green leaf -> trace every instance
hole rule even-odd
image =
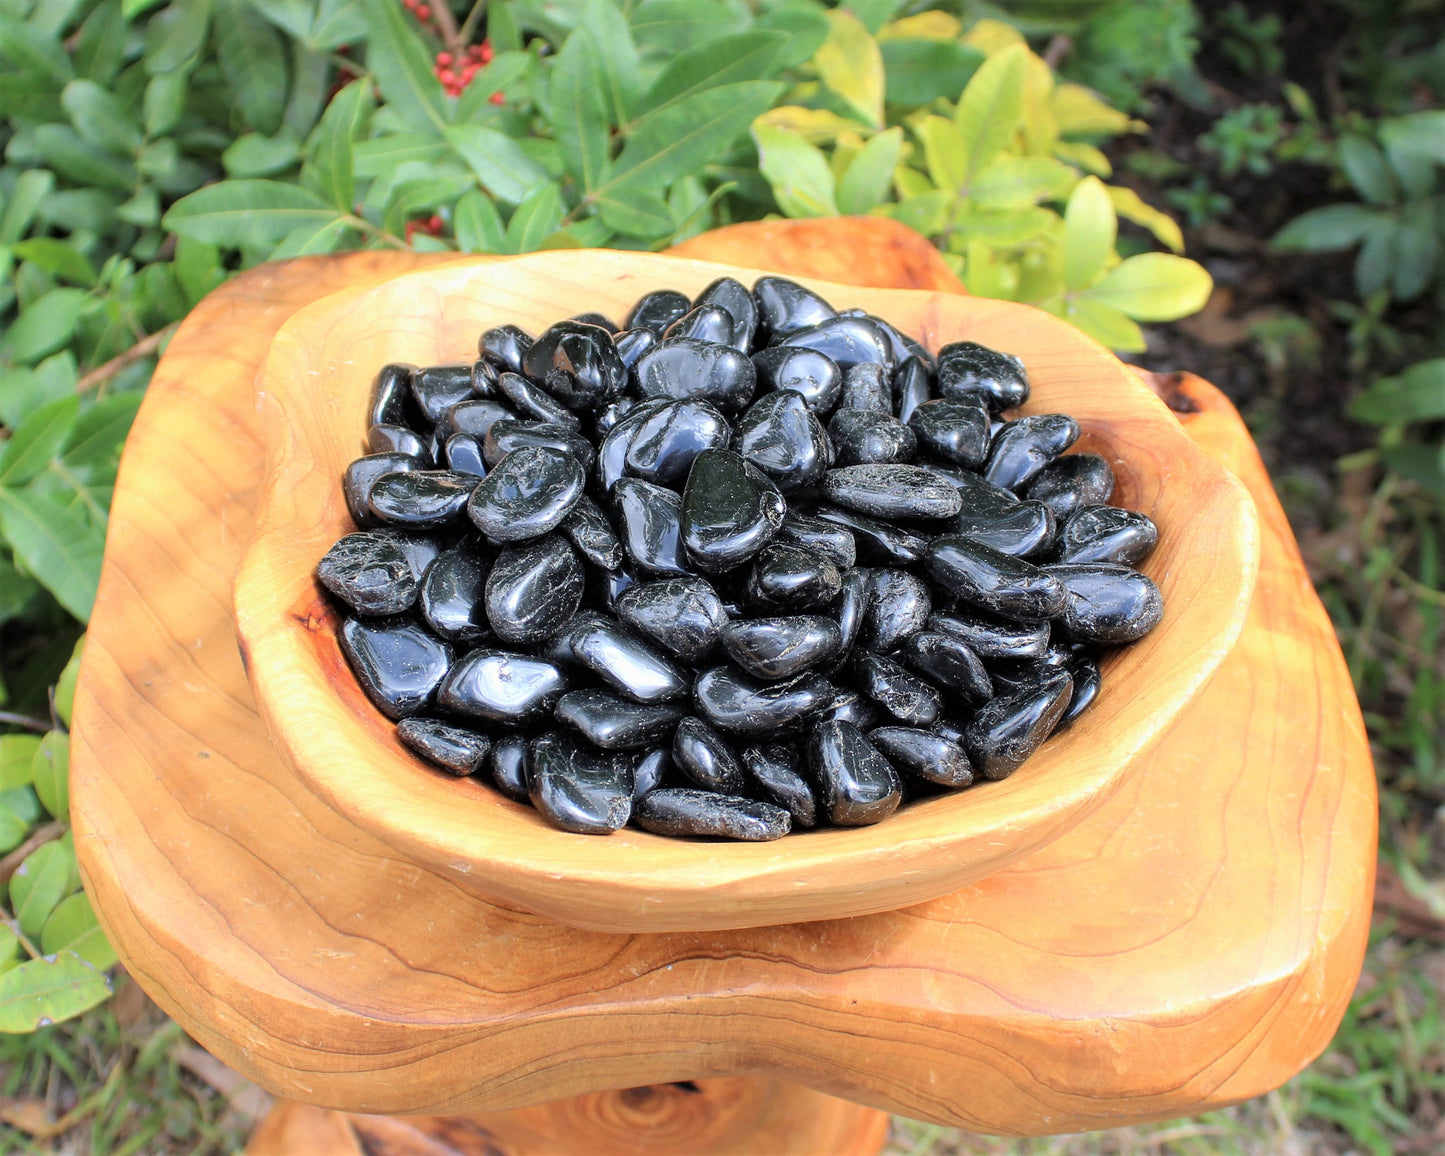
[[[32,784],[42,804],[55,819],[67,819],[69,814],[69,736],[65,731],[53,730],[44,735],[34,755],[32,770]]]
[[[0,625],[26,613],[32,600],[39,591],[39,586],[29,577],[20,573],[10,560],[0,556]],[[0,687],[0,701],[3,701],[3,687]]]
[[[771,31],[781,33],[784,39],[778,49],[773,65],[777,70],[794,68],[810,60],[832,31],[827,16],[827,9],[817,0],[782,0],[759,14],[753,26],[755,31]]]
[[[146,12],[159,5],[164,0],[122,0],[122,12],[127,21]]]
[[[430,176],[400,182],[393,188],[383,214],[383,229],[395,235],[403,234],[407,221],[419,215],[430,215],[453,202],[474,183],[470,176],[463,174]]]
[[[41,473],[57,456],[76,424],[80,406],[80,399],[72,395],[44,405],[29,415],[14,432],[0,453],[0,486],[19,487]]]
[[[0,220],[0,244],[12,244],[25,236],[38,209],[54,188],[54,174],[42,169],[30,169],[19,174]]]
[[[59,100],[59,83],[39,70],[0,71],[0,117],[44,121],[63,120],[63,109]],[[11,161],[19,159],[12,154]]]
[[[1380,149],[1373,142],[1354,134],[1348,134],[1341,137],[1339,144],[1340,163],[1351,183],[1366,201],[1382,206],[1393,204],[1397,195],[1395,185]]]
[[[172,0],[165,10],[147,22],[145,64],[147,72],[153,75],[171,72],[181,69],[200,53],[205,43],[211,16],[211,0]]]
[[[643,189],[655,192],[696,171],[722,154],[777,97],[783,86],[777,82],[753,81],[726,85],[700,92],[647,114],[637,121],[632,135],[615,164],[611,178],[599,189],[620,200],[625,190]]]
[[[257,133],[247,133],[237,138],[222,154],[222,163],[228,175],[234,178],[265,177],[284,171],[295,164],[299,156],[298,141],[284,133],[276,137],[267,137]]]
[[[929,176],[937,187],[954,191],[962,190],[967,178],[967,147],[956,125],[944,117],[929,115],[917,124],[917,131],[924,145],[925,161]]]
[[[916,38],[899,38],[881,41],[879,45],[886,74],[886,98],[889,104],[908,106],[927,105],[940,98],[956,99],[986,58],[981,51],[958,41]]]
[[[70,658],[57,681],[54,696],[54,708],[56,714],[66,726],[70,728],[73,711],[74,696],[85,639],[83,634],[77,642]],[[4,775],[0,772],[0,784],[4,783]],[[7,786],[20,784],[5,784]],[[1,763],[4,756],[0,756]]]
[[[1381,122],[1381,137],[1388,151],[1408,152],[1445,166],[1445,110],[1433,110],[1412,113],[1387,119]]]
[[[30,833],[31,825],[2,802],[0,802],[0,854],[6,854],[22,844]],[[0,950],[3,950],[4,943],[3,936],[7,928],[0,924]]]
[[[336,216],[335,210],[310,191],[295,185],[267,180],[231,180],[209,185],[175,203],[165,215],[162,223],[170,231],[205,242],[233,247],[270,248],[297,228],[305,225],[329,222]]]
[[[896,204],[882,206],[876,211],[906,225],[925,236],[934,236],[942,231],[957,200],[957,195],[952,189],[935,189],[908,198]]]
[[[675,57],[667,64],[637,105],[637,113],[643,114],[663,107],[707,89],[733,83],[765,79],[773,74],[779,49],[786,39],[782,33],[750,31],[698,45]]]
[[[883,126],[885,78],[884,61],[878,45],[866,26],[846,8],[829,11],[830,34],[814,55],[812,62],[822,82],[870,125],[879,128]]]
[[[517,208],[508,224],[503,241],[503,250],[508,253],[521,253],[535,251],[544,239],[559,228],[564,210],[560,189],[555,183],[546,183],[530,193]]]
[[[548,182],[546,173],[525,154],[514,139],[497,130],[474,124],[447,126],[445,135],[453,150],[467,165],[488,192],[504,204],[517,205]]]
[[[93,81],[80,79],[68,83],[62,93],[62,103],[80,137],[93,147],[124,155],[134,155],[145,141],[141,128],[131,117],[119,99]]]
[[[133,191],[138,182],[138,174],[134,165],[128,161],[99,151],[87,143],[68,125],[51,123],[39,126],[34,133],[35,143],[46,164],[76,184],[104,186],[126,192]]]
[[[609,101],[599,47],[587,28],[579,28],[570,35],[559,53],[551,74],[549,110],[557,142],[567,169],[578,181],[583,190],[590,192],[603,182],[610,158]]]
[[[588,0],[581,27],[586,29],[600,54],[597,62],[602,75],[602,85],[611,122],[615,124],[626,124],[641,90],[639,54],[626,19],[612,0]]]
[[[153,137],[162,136],[171,132],[179,122],[185,111],[190,85],[190,79],[187,73],[178,70],[158,74],[152,77],[147,85],[143,101],[143,111],[146,134]]]
[[[0,805],[11,810],[30,826],[37,824],[43,819],[45,813],[32,787],[28,785],[0,792]]]
[[[304,40],[309,36],[316,5],[310,0],[249,0],[249,4],[294,40]]]
[[[1149,205],[1132,189],[1120,186],[1108,186],[1107,191],[1117,215],[1149,230],[1159,240],[1176,253],[1182,253],[1184,248],[1183,234],[1177,222],[1165,213]]]
[[[85,20],[78,35],[73,56],[75,70],[80,75],[108,87],[113,84],[124,60],[126,36],[125,20],[120,3],[115,0],[106,0],[95,8]]]
[[[98,469],[112,472],[119,460],[121,450],[144,394],[137,389],[108,395],[85,410],[74,424],[61,450],[60,458],[70,472],[82,472]]]
[[[62,84],[74,77],[73,65],[60,40],[5,12],[0,10],[0,55],[9,60],[18,68],[39,70]]]
[[[760,170],[771,186],[779,206],[790,218],[838,216],[833,174],[823,152],[798,135],[763,123],[756,123],[752,131],[760,157]]]
[[[97,274],[90,261],[70,244],[57,238],[49,237],[33,237],[12,246],[11,251],[16,258],[33,263],[47,272],[63,280],[89,288],[96,284]]]
[[[1063,244],[1063,272],[1065,287],[1070,292],[1082,289],[1102,273],[1109,258],[1113,255],[1117,234],[1117,220],[1115,210],[1106,188],[1098,178],[1090,176],[1080,181],[1071,194],[1065,212],[1065,228]]]
[[[327,52],[332,51],[344,44],[353,43],[364,39],[367,32],[366,20],[360,0],[320,0],[315,16],[308,44],[315,52]],[[490,7],[488,24],[490,29],[498,5],[494,2]]]
[[[1385,287],[1388,283],[1397,246],[1396,242],[1397,218],[1395,214],[1384,213],[1364,233],[1362,247],[1356,261],[1355,270],[1356,291],[1361,298],[1367,298]]]
[[[1027,49],[1020,44],[996,52],[982,64],[967,85],[957,106],[954,119],[963,141],[965,159],[965,183],[989,164],[1012,141],[1022,115],[1026,75]]]
[[[1413,364],[1399,375],[1376,380],[1370,387],[1350,403],[1347,411],[1354,419],[1379,425],[1389,425],[1445,418],[1445,357]]]
[[[318,123],[329,101],[331,85],[331,64],[326,56],[309,51],[301,41],[294,41],[291,46],[291,89],[283,116],[283,134],[299,140],[305,140]]]
[[[0,737],[0,792],[29,785],[32,781],[34,760],[41,741],[39,737],[34,735],[8,734]]]
[[[0,975],[0,1033],[27,1033],[74,1017],[108,1000],[112,990],[108,976],[73,953],[65,952],[58,955],[28,961]]]
[[[505,231],[500,215],[491,199],[478,190],[471,190],[460,197],[453,210],[453,230],[459,249],[465,252],[488,253],[498,253],[503,252]]]
[[[881,26],[892,18],[902,4],[904,0],[850,0],[848,7],[858,18],[870,34],[877,33]]]
[[[893,173],[900,157],[903,140],[903,128],[895,126],[883,132],[873,135],[852,161],[837,184],[837,202],[839,210],[844,214],[859,215],[866,213],[887,198],[892,182]]]
[[[409,134],[399,133],[356,142],[353,149],[355,177],[364,179],[375,178],[394,171],[405,163],[431,164],[441,160],[447,152],[447,143],[439,137],[431,134]]]
[[[1271,245],[1279,250],[1316,252],[1341,250],[1359,243],[1371,229],[1389,217],[1379,210],[1353,203],[1342,203],[1311,210],[1293,219],[1272,238]]]
[[[1078,296],[1109,306],[1138,321],[1169,321],[1197,312],[1205,305],[1213,286],[1212,279],[1207,271],[1195,262],[1171,254],[1147,253],[1126,259],[1113,269],[1097,284]]]
[[[45,921],[67,892],[73,857],[57,840],[42,845],[24,859],[11,878],[9,891],[10,905],[22,933],[33,940],[39,938]]]
[[[250,7],[246,0],[214,0],[216,33],[214,40],[218,63],[233,92],[237,107],[250,127],[269,137],[279,130],[284,112],[288,78],[287,60],[284,43],[273,26]]]
[[[630,20],[634,40],[642,48],[666,55],[676,54],[702,43],[745,30],[751,22],[751,15],[746,6],[736,0],[714,0],[700,5],[696,0],[643,0],[633,11]]]
[[[33,362],[63,347],[71,340],[82,309],[90,296],[85,290],[74,288],[58,288],[46,293],[21,312],[9,329],[0,339],[0,357],[20,362]]]
[[[0,488],[0,527],[25,569],[53,594],[63,607],[82,622],[88,621],[93,606],[104,544],[104,529],[96,527],[79,511],[47,496]]]
[[[1146,341],[1138,325],[1117,308],[1100,301],[1076,298],[1070,304],[1067,312],[1058,314],[1108,348],[1122,352],[1139,352],[1146,349]],[[1043,307],[1057,313],[1050,307],[1050,302],[1045,302]]]
[[[1441,460],[1439,446],[1416,443],[1405,443],[1397,445],[1381,447],[1380,459],[1387,468],[1413,482],[1438,498],[1445,499],[1445,461]]]
[[[1399,301],[1408,301],[1419,296],[1430,284],[1435,274],[1439,244],[1435,205],[1428,199],[1410,203],[1400,210],[1394,241],[1394,257],[1391,275],[1391,290],[1393,298]],[[1445,226],[1445,213],[1440,218],[1441,226]]]
[[[503,94],[505,103],[530,102],[530,89],[537,58],[530,53],[514,51],[497,54],[488,66],[476,74],[457,102],[455,122],[462,123],[495,118],[496,110],[490,106],[491,98],[498,92]]]
[[[73,353],[67,349],[46,358],[33,368],[19,366],[0,373],[0,421],[14,429],[32,412],[48,402],[60,399],[71,394],[78,378],[78,372]]]
[[[100,970],[106,970],[118,961],[116,954],[106,938],[87,896],[83,891],[69,896],[54,909],[41,932],[41,949],[47,955],[56,955],[68,951]]]
[[[18,936],[8,924],[0,924],[0,972],[9,970],[20,963],[23,952]]]
[[[432,71],[433,57],[415,30],[414,23],[398,0],[363,0],[367,27],[367,63],[389,106],[409,127],[419,131],[444,130],[452,119],[439,81]]]
[[[977,173],[970,186],[970,199],[978,206],[988,208],[1021,208],[1058,195],[1076,179],[1076,174],[1070,167],[1052,158],[1036,156],[1023,157],[1001,156]]]
[[[313,137],[313,150],[310,161],[313,184],[329,203],[343,212],[351,213],[355,197],[354,174],[354,144],[368,133],[374,106],[371,83],[364,78],[353,81],[333,97],[322,117]]]
[[[647,239],[658,239],[674,231],[674,221],[666,203],[658,195],[639,190],[633,193],[625,200],[600,199],[597,203],[602,221],[609,229],[625,235]]]
[[[278,261],[304,256],[326,254],[347,247],[347,239],[356,237],[356,229],[351,219],[339,214],[329,221],[300,226],[285,237],[270,254],[268,259]]]
[[[224,281],[227,275],[221,264],[219,247],[190,237],[183,236],[178,238],[173,269],[189,305],[193,307],[207,294]]]

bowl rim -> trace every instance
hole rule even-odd
[[[308,555],[299,547],[295,503],[307,482],[317,489],[317,459],[299,439],[293,418],[308,396],[331,417],[347,409],[336,396],[317,401],[312,385],[371,378],[376,370],[336,356],[316,369],[312,337],[342,327],[370,303],[420,301],[423,311],[444,301],[530,295],[541,285],[570,286],[581,300],[602,287],[636,297],[652,288],[705,284],[722,275],[748,283],[770,272],[654,254],[564,250],[515,258],[459,260],[321,299],[298,312],[278,332],[257,381],[267,450],[266,482],[233,592],[238,638],[256,699],[276,748],[310,790],[392,847],[492,900],[593,930],[636,932],[721,929],[857,915],[902,907],[959,889],[1061,834],[1116,791],[1170,722],[1207,682],[1242,630],[1258,567],[1259,529],[1253,504],[1241,482],[1195,447],[1166,407],[1111,353],[1062,320],[1026,305],[925,290],[872,289],[795,277],[842,308],[861,303],[883,316],[906,301],[920,311],[918,337],[935,350],[943,328],[953,341],[1003,323],[1050,327],[1069,356],[1117,392],[1110,404],[1145,424],[1149,449],[1189,476],[1192,497],[1211,520],[1183,531],[1196,546],[1212,546],[1210,576],[1217,579],[1207,606],[1167,597],[1165,621],[1140,647],[1193,626],[1195,649],[1161,668],[1169,697],[1140,686],[1132,702],[1149,700],[1106,759],[1094,749],[1086,769],[1061,765],[1057,737],[1008,780],[910,804],[871,828],[816,828],[770,844],[718,843],[665,839],[630,827],[606,839],[557,831],[486,785],[434,772],[404,749],[349,677],[341,692],[318,657],[317,645],[334,647],[335,612],[316,588],[311,570],[334,536]],[[467,786],[491,801],[489,826],[455,803]],[[321,513],[347,518],[334,475]],[[355,769],[380,759],[405,772],[358,776]],[[1017,349],[1036,380],[1046,364]],[[360,726],[314,725],[348,713]],[[342,420],[355,425],[365,395]],[[1051,790],[1040,790],[1034,781],[1052,773]],[[358,446],[363,429],[344,430]],[[358,699],[372,719],[355,715]]]

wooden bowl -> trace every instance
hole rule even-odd
[[[752,284],[759,271],[653,255],[574,249],[504,261],[474,259],[400,277],[375,288],[330,297],[302,310],[279,331],[257,385],[269,465],[253,535],[234,585],[237,628],[253,689],[275,745],[303,782],[334,808],[411,859],[449,876],[460,888],[582,928],[623,932],[714,930],[834,918],[892,910],[952,892],[1056,837],[1109,797],[1229,652],[1242,628],[1258,565],[1258,526],[1252,502],[1238,480],[1200,454],[1164,405],[1114,356],[1067,324],[1025,305],[913,290],[874,290],[807,281],[838,307],[865,307],[934,348],[964,338],[1020,354],[1034,383],[1028,412],[1067,411],[1085,430],[1080,446],[1108,456],[1118,477],[1114,502],[1147,513],[1160,527],[1160,545],[1144,567],[1165,596],[1164,620],[1147,638],[1103,661],[1103,690],[1096,705],[1006,780],[908,805],[872,828],[808,830],[765,845],[681,841],[628,829],[606,838],[564,833],[478,779],[457,779],[429,768],[398,744],[392,724],[367,701],[337,647],[338,613],[313,579],[314,565],[337,538],[353,530],[338,484],[345,465],[359,454],[371,380],[387,361],[431,364],[470,358],[484,328],[511,321],[533,332],[584,309],[619,318],[641,293],[666,286],[692,295],[721,274]]]

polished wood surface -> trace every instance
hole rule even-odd
[[[281,1096],[353,1111],[447,1113],[513,1108],[608,1089],[753,1072],[911,1115],[995,1133],[1057,1133],[1176,1116],[1241,1100],[1279,1085],[1325,1048],[1347,1003],[1364,950],[1375,849],[1375,781],[1348,674],[1253,446],[1227,401],[1198,380],[1181,382],[1201,411],[1181,417],[1185,431],[1244,480],[1263,516],[1260,578],[1242,637],[1213,680],[1115,797],[1053,843],[960,893],[889,914],[748,931],[640,936],[583,932],[478,900],[344,819],[298,782],[271,749],[235,648],[230,588],[263,478],[252,378],[280,320],[317,294],[406,267],[405,259],[366,254],[252,271],[226,285],[187,320],[158,371],[123,461],[105,567],[77,697],[71,770],[78,857],[101,919],[132,976],[214,1054]],[[140,482],[153,474],[171,479],[164,494]]]
[[[668,286],[694,295],[724,272],[752,285],[757,272],[649,254],[559,251],[498,263],[459,263],[318,302],[282,326],[258,382],[268,466],[254,533],[235,582],[235,613],[254,691],[278,752],[333,808],[408,857],[484,898],[592,930],[634,932],[725,929],[872,914],[949,894],[1056,837],[1110,796],[1221,662],[1242,628],[1257,567],[1258,528],[1252,503],[1238,481],[1196,449],[1167,408],[1118,361],[1072,326],[1030,307],[954,294],[847,287],[807,281],[840,308],[860,306],[937,347],[966,337],[1022,356],[1034,387],[1026,412],[1067,412],[1083,427],[1080,446],[1106,455],[1117,475],[1116,503],[1148,513],[1160,527],[1160,546],[1142,567],[1163,591],[1165,618],[1143,642],[1110,652],[1101,664],[1106,692],[1071,728],[1055,737],[1009,779],[913,803],[873,827],[821,828],[767,843],[684,841],[629,828],[605,838],[555,830],[532,807],[508,800],[485,782],[430,769],[399,743],[392,724],[364,696],[338,647],[338,610],[314,579],[315,566],[337,538],[354,530],[337,481],[358,450],[372,379],[381,364],[451,362],[474,353],[478,333],[507,319],[535,332],[587,305],[619,318],[642,292]]]

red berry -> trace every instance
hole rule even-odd
[[[503,93],[499,91],[494,93],[488,98],[490,103],[494,105],[501,105],[505,103],[505,97]]]
[[[438,73],[438,77],[444,85],[453,86],[457,83],[457,75],[451,68],[445,68]]]
[[[445,68],[451,66],[454,61],[453,53],[442,51],[436,54],[436,64],[441,67]]]
[[[469,81],[479,70],[479,66],[474,62],[468,62],[463,67],[462,76],[465,81]]]
[[[483,46],[479,44],[473,44],[468,50],[469,55],[475,58],[480,58],[483,52]]]
[[[429,20],[431,13],[430,7],[426,4],[418,4],[415,10],[415,14],[420,21],[425,22]]]
[[[444,222],[440,215],[433,214],[429,220],[428,225],[433,234],[439,234],[442,230],[444,226]]]
[[[493,57],[493,50],[488,39],[484,39],[480,47],[481,49],[479,55],[484,64],[491,61]]]
[[[403,6],[410,10],[415,10],[420,0],[402,0]]]

